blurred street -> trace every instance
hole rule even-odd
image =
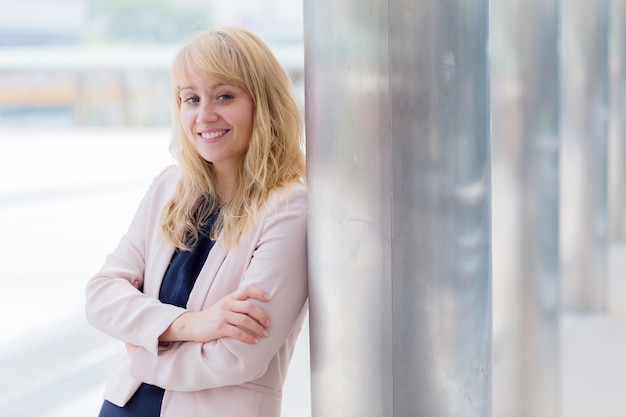
[[[48,131],[0,130],[0,262],[3,266],[0,281],[0,417],[57,417],[96,416],[100,406],[104,383],[111,365],[123,350],[122,345],[88,326],[83,318],[84,284],[99,268],[127,227],[138,203],[154,176],[172,161],[168,152],[169,131],[165,129],[111,130],[87,129]],[[626,241],[610,245],[610,308],[607,314],[564,314],[561,325],[562,417],[626,417]],[[285,387],[283,417],[308,417],[310,412],[308,325],[304,327]]]

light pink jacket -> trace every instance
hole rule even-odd
[[[161,210],[173,196],[180,174],[177,167],[170,167],[156,178],[142,201],[129,229],[114,252],[108,256],[100,272],[89,281],[86,290],[86,316],[92,325],[115,338],[140,346],[134,356],[123,354],[113,371],[105,390],[105,398],[118,406],[124,406],[143,381],[166,389],[160,414],[164,417],[193,417],[197,416],[244,417],[251,416],[276,417],[280,415],[282,387],[295,342],[301,327],[307,308],[306,188],[301,183],[293,183],[289,188],[273,193],[252,227],[248,229],[235,247],[227,250],[221,235],[215,243],[190,295],[187,309],[193,311],[205,309],[243,285],[258,286],[270,294],[272,300],[260,304],[273,321],[268,336],[256,344],[247,344],[228,337],[207,343],[179,342],[159,345],[158,338],[177,317],[188,310],[159,302],[158,295],[163,277],[175,249],[160,237],[158,227]],[[143,284],[143,294],[130,284],[137,279]]]

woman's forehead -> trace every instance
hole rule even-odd
[[[178,73],[177,80],[179,88],[184,85],[189,84],[217,85],[219,84],[223,85],[226,84],[241,87],[245,87],[241,77],[236,74],[225,74],[222,72],[215,71],[211,68],[204,68],[197,64],[191,64],[181,69]]]

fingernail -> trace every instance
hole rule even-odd
[[[264,329],[263,334],[266,338],[269,334],[269,332],[265,330]]]
[[[270,328],[269,327],[271,326],[271,322],[272,321],[268,320],[266,322],[266,327]]]
[[[269,300],[270,298],[269,294],[264,294],[264,298],[265,300]]]

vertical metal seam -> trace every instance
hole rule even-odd
[[[393,165],[394,157],[393,112],[393,72],[391,66],[393,27],[391,24],[391,2],[387,0],[387,62],[388,116],[389,152],[388,157],[389,169],[390,173],[389,178],[390,183],[389,210],[389,272],[390,285],[389,289],[391,316],[391,352],[392,356],[391,360],[392,364],[391,381],[391,400],[392,416],[396,416],[395,385],[396,356],[395,353],[395,330],[394,287],[394,264],[393,259],[394,235],[394,178]]]

